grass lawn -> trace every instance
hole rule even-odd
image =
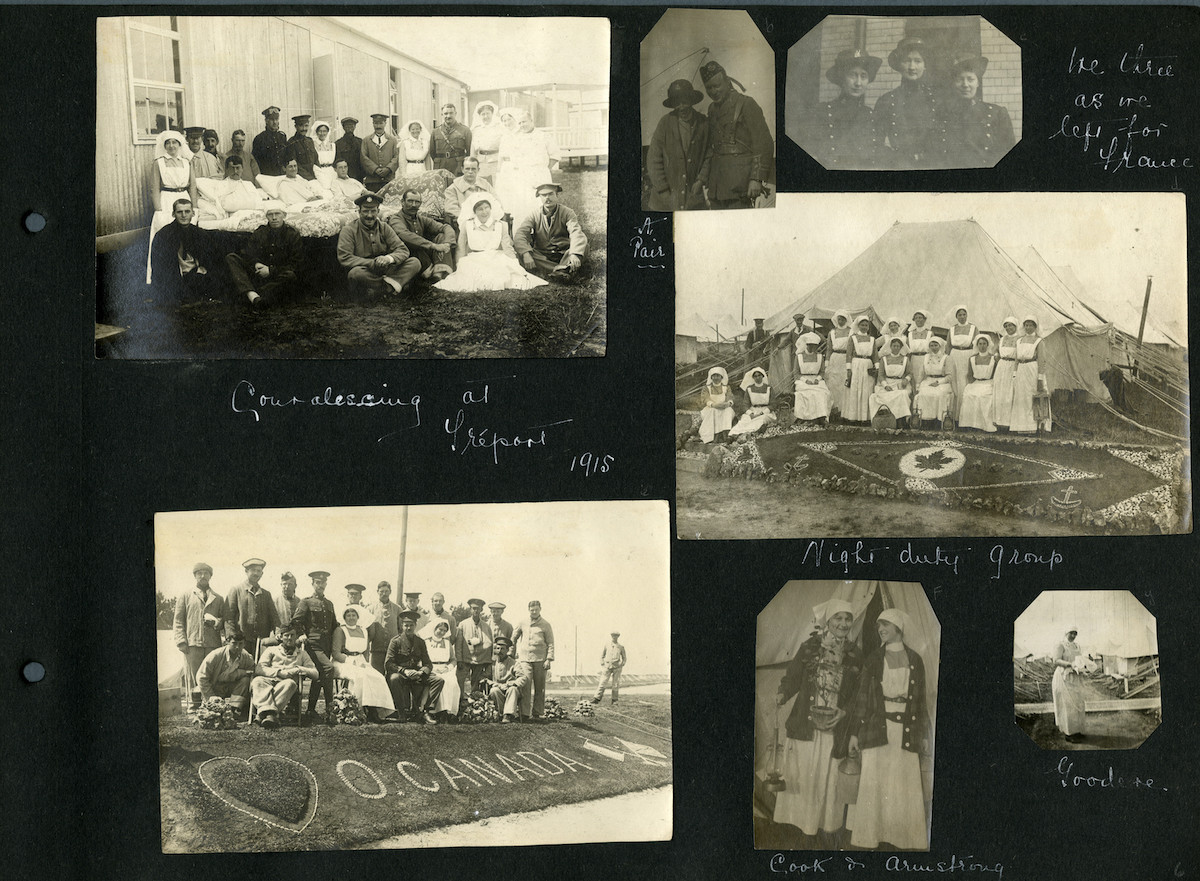
[[[623,696],[615,710],[605,703],[592,718],[578,717],[543,724],[403,725],[285,727],[271,733],[250,725],[234,731],[204,731],[182,721],[164,720],[160,727],[160,777],[163,849],[167,852],[231,852],[342,849],[409,832],[606,797],[669,784],[672,780],[670,731],[670,703],[669,695]],[[621,741],[653,748],[665,758],[645,761]],[[624,754],[622,760],[590,750],[587,742]],[[579,695],[560,695],[561,706],[572,711]]]
[[[527,291],[510,290],[478,293],[449,293],[418,281],[402,293],[366,303],[348,301],[343,275],[335,270],[309,279],[310,293],[301,299],[256,313],[233,296],[181,306],[151,302],[151,289],[144,284],[145,242],[103,257],[99,264],[100,322],[127,328],[126,332],[97,344],[98,356],[114,358],[383,358],[563,357],[604,356],[607,340],[607,168],[565,168],[561,174],[562,204],[574,208],[589,239],[589,256],[579,282],[569,285],[550,284]],[[331,252],[321,258],[326,263],[333,261],[332,240],[321,244]]]

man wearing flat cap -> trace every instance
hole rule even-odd
[[[351,295],[355,297],[376,295],[389,292],[399,293],[421,270],[421,262],[411,254],[392,228],[379,220],[379,210],[383,200],[376,193],[365,193],[355,200],[359,212],[358,217],[343,226],[339,235],[337,251],[339,264],[347,271]]]
[[[367,606],[375,620],[368,632],[371,643],[371,664],[381,674],[385,672],[384,665],[387,651],[391,641],[399,634],[398,617],[402,609],[391,600],[392,587],[388,581],[380,581],[377,587],[378,601]]]
[[[497,641],[499,659],[495,662],[490,697],[494,702],[501,722],[528,721],[531,713],[533,672],[531,664],[527,661],[516,659],[515,652],[510,640],[500,636]]]
[[[236,717],[240,720],[245,719],[250,691],[250,684],[256,665],[252,656],[244,650],[245,642],[243,636],[235,627],[227,630],[223,647],[215,649],[206,656],[199,669],[197,676],[203,701],[213,697],[223,697],[233,709]]]
[[[671,109],[659,121],[651,138],[646,161],[651,187],[647,211],[672,211],[705,208],[703,188],[707,182],[711,158],[710,129],[705,118],[696,111],[694,106],[705,98],[688,80],[680,79],[671,83],[663,106]]]
[[[226,599],[228,621],[242,632],[251,653],[257,657],[259,640],[269,636],[280,624],[274,602],[269,592],[260,585],[266,563],[258,558],[251,558],[242,563],[247,578],[230,590]]]
[[[724,68],[717,61],[709,61],[699,69],[706,91],[712,102],[707,111],[713,153],[708,178],[709,197],[712,209],[751,208],[764,190],[764,184],[774,184],[774,143],[761,108],[755,100],[734,87],[735,80],[728,76]]]
[[[493,634],[487,622],[482,619],[482,611],[485,604],[483,599],[475,597],[468,600],[471,615],[459,623],[455,645],[455,656],[457,660],[457,677],[461,693],[466,696],[479,689],[480,682],[488,677],[493,659]]]
[[[223,174],[223,161],[213,152],[204,149],[204,135],[209,131],[202,126],[192,126],[185,128],[184,132],[187,139],[188,149],[193,153],[191,162],[194,178],[211,178],[220,179]]]
[[[297,580],[294,574],[288,570],[281,575],[280,584],[280,593],[276,600],[277,619],[281,630],[283,626],[289,625],[300,602],[300,598],[296,596]]]
[[[528,662],[532,668],[533,690],[533,700],[532,715],[535,720],[542,720],[544,712],[546,678],[554,658],[554,638],[553,631],[548,621],[541,616],[541,603],[537,599],[528,603],[528,618],[513,629],[513,640],[518,652],[518,659]]]
[[[799,144],[825,168],[861,170],[877,168],[881,143],[875,129],[872,111],[866,104],[866,91],[878,73],[882,60],[859,49],[846,49],[838,53],[833,64],[825,74],[827,80],[840,88],[840,94],[836,99],[818,105],[804,122]]]
[[[193,567],[195,587],[181,595],[176,602],[173,626],[173,634],[176,646],[184,656],[192,692],[192,706],[196,709],[200,705],[197,677],[201,664],[210,652],[221,647],[224,629],[225,609],[225,600],[210,587],[213,570],[209,564],[200,562]]]
[[[312,595],[301,600],[290,623],[297,631],[301,643],[318,671],[318,676],[310,688],[306,721],[310,722],[315,718],[318,699],[323,690],[325,694],[326,724],[332,724],[333,675],[332,648],[332,634],[338,624],[333,603],[324,596],[330,574],[323,570],[316,570],[309,573],[312,583]]]
[[[575,281],[586,258],[588,250],[588,240],[574,210],[558,203],[562,187],[550,181],[536,186],[535,193],[538,206],[515,227],[513,239],[515,252],[527,271],[553,282],[568,283]]]
[[[376,113],[371,115],[373,129],[373,133],[362,140],[360,159],[364,175],[363,182],[366,188],[372,192],[376,192],[394,179],[398,168],[400,153],[399,143],[385,129],[388,118],[386,114]]]
[[[288,140],[282,154],[282,161],[285,166],[289,160],[295,160],[297,164],[297,172],[300,177],[313,182],[316,178],[314,168],[319,162],[316,147],[308,133],[311,122],[311,114],[300,114],[293,117],[294,133]]]
[[[262,111],[265,129],[256,136],[252,143],[252,154],[264,176],[283,176],[284,154],[288,138],[280,130],[280,107],[270,106]]]
[[[426,723],[437,724],[430,709],[437,704],[443,685],[441,680],[432,676],[432,666],[425,642],[413,632],[418,614],[410,609],[399,613],[400,632],[390,643],[385,661],[385,672],[400,721],[419,721],[423,718]]]
[[[358,121],[355,117],[347,116],[340,119],[344,134],[335,141],[335,150],[334,167],[341,160],[347,161],[347,176],[361,183],[363,180],[363,170],[361,158],[362,145],[363,139],[355,135],[356,128]]]
[[[512,639],[513,625],[502,617],[506,607],[505,603],[496,602],[488,603],[488,607],[490,614],[490,619],[488,623],[494,638],[497,639],[502,636],[508,639],[511,644]]]
[[[620,632],[614,631],[610,634],[611,640],[602,650],[600,661],[601,665],[598,689],[592,699],[593,703],[598,704],[602,699],[606,688],[611,688],[611,704],[618,704],[621,674],[627,659],[625,648],[619,643]]]

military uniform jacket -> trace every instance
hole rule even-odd
[[[421,670],[427,675],[432,672],[432,666],[424,640],[415,635],[406,636],[401,633],[390,642],[385,659],[385,673],[389,675],[404,670]]]
[[[399,161],[399,145],[395,138],[385,134],[382,146],[376,145],[373,134],[363,138],[360,156],[364,176],[363,181],[367,184],[378,184],[392,180],[395,175]],[[376,174],[376,169],[382,166],[386,171],[382,174]]]
[[[867,107],[863,98],[850,98],[843,95],[836,100],[820,104],[813,112],[801,145],[825,167],[831,169],[839,168],[860,170],[877,167],[881,142],[876,130],[871,109]]]
[[[284,164],[293,159],[297,162],[299,176],[310,181],[315,180],[314,166],[319,162],[315,144],[309,136],[296,134],[287,141],[282,155]]]
[[[435,244],[455,244],[456,236],[453,227],[432,217],[419,213],[411,219],[401,211],[388,218],[388,223],[412,255],[419,250],[424,250]]]
[[[227,620],[241,630],[248,642],[268,635],[279,626],[275,605],[269,592],[260,586],[257,594],[252,592],[250,582],[246,580],[234,587],[227,596]]]
[[[323,597],[310,596],[299,601],[291,623],[297,628],[297,632],[308,637],[308,645],[328,655],[331,649],[333,631],[337,625],[335,609],[331,601]]]
[[[927,167],[932,164],[935,153],[940,153],[943,141],[942,103],[924,81],[902,80],[900,87],[881,96],[875,104],[873,114],[877,137],[886,147],[885,155],[893,167],[902,168]]]
[[[948,166],[964,168],[992,167],[1014,146],[1015,140],[1013,126],[1007,110],[1002,106],[973,100],[947,109],[943,138],[945,161]]]
[[[859,749],[865,749],[885,745],[888,741],[884,699],[881,682],[886,648],[881,647],[866,659],[859,682],[859,686],[849,716],[849,735],[857,735]],[[904,728],[902,748],[910,752],[919,752],[928,734],[928,719],[925,701],[925,673],[923,663],[918,653],[905,645],[909,666],[909,677],[906,697],[907,703],[902,715]]]
[[[192,647],[214,648],[221,645],[223,637],[223,621],[225,617],[225,603],[222,597],[214,591],[210,590],[206,601],[198,589],[193,588],[179,597],[176,603],[173,626],[173,632],[176,645],[185,644]],[[218,623],[214,625],[205,619],[205,614],[210,614],[216,618]]]
[[[471,154],[472,133],[470,129],[461,123],[456,122],[451,126],[442,125],[435,128],[432,133],[430,155],[434,161],[434,169],[447,169],[457,173],[461,168],[462,159]]]
[[[252,263],[262,263],[270,268],[274,275],[284,271],[299,272],[303,252],[302,237],[296,229],[285,223],[278,229],[273,229],[268,225],[264,224],[253,231],[243,251],[244,257]]]
[[[774,181],[774,143],[761,108],[753,98],[732,90],[723,102],[710,104],[708,115],[713,154],[709,175],[709,186],[714,199],[724,201],[746,198],[749,180]]]
[[[359,218],[345,223],[339,235],[337,251],[339,263],[347,270],[357,266],[367,266],[378,256],[391,255],[397,263],[401,263],[409,257],[408,249],[389,225],[381,221],[377,221],[373,229],[366,229]]]
[[[334,164],[344,159],[347,163],[348,169],[348,176],[361,182],[363,178],[363,169],[361,155],[363,139],[355,135],[345,134],[335,141],[335,153]]]
[[[217,266],[220,256],[217,252],[211,232],[201,228],[192,223],[186,227],[173,220],[156,234],[151,247],[151,263],[153,283],[155,288],[168,296],[175,296],[179,294],[181,273],[178,255],[181,248],[195,259],[199,266],[211,272]]]
[[[252,155],[257,162],[262,174],[270,176],[283,176],[283,152],[287,145],[288,139],[282,132],[265,130],[256,135],[252,143]]]
[[[677,111],[672,111],[661,118],[652,136],[647,157],[647,171],[652,187],[649,210],[672,211],[703,207],[703,194],[691,195],[691,189],[696,182],[707,183],[711,158],[710,129],[704,116],[694,114],[689,136],[685,142],[686,126],[682,125]]]

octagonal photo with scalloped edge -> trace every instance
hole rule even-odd
[[[1161,723],[1161,700],[1156,619],[1129,590],[1059,590],[1042,592],[1015,621],[1013,647],[1015,722],[1040,748],[1059,751],[1076,750],[1137,749]]]
[[[829,15],[792,46],[788,53],[785,105],[785,133],[827,170],[901,170],[993,167],[1022,137],[1022,76],[1020,47],[980,15],[900,17]]]
[[[788,581],[758,615],[756,641],[754,824],[756,849],[928,851],[933,789],[933,755],[940,658],[940,625],[919,582],[862,581]]]

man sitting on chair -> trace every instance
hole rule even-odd
[[[197,677],[203,702],[214,696],[225,698],[239,719],[244,719],[246,710],[251,678],[255,670],[254,658],[244,650],[245,641],[240,631],[232,627],[227,627],[225,645],[211,652],[202,663]]]
[[[575,279],[587,255],[588,241],[574,210],[558,202],[562,187],[555,182],[540,184],[535,192],[540,207],[519,222],[513,233],[514,249],[526,270],[554,282],[566,283]]]
[[[279,727],[278,715],[287,709],[293,699],[298,697],[301,675],[316,679],[318,671],[305,651],[298,646],[296,629],[289,623],[282,626],[279,644],[264,649],[256,669],[256,674],[251,683],[252,705],[257,708],[259,724],[265,729],[274,729]]]
[[[386,674],[400,722],[423,720],[430,724],[437,724],[430,708],[437,703],[444,683],[439,678],[431,678],[432,666],[424,640],[414,635],[413,631],[418,615],[416,611],[406,610],[398,614],[400,633],[390,643],[385,661]]]
[[[491,695],[502,723],[510,723],[519,720],[523,722],[529,721],[531,711],[533,671],[532,665],[526,660],[515,661],[515,651],[510,640],[505,637],[499,637],[496,641],[498,652],[504,652],[494,665],[495,669]]]

